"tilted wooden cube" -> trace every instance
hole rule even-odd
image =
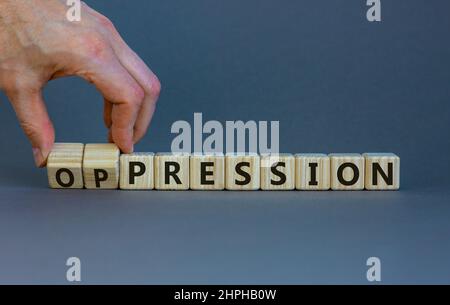
[[[330,154],[331,168],[331,190],[364,190],[365,166],[365,162],[364,157],[360,154]]]
[[[52,188],[64,188],[81,189],[84,187],[82,166],[83,162],[84,144],[78,143],[55,143],[52,150],[49,155],[47,161],[47,170],[49,185]]]
[[[190,186],[189,174],[190,160],[190,155],[183,153],[157,153],[154,158],[155,178],[155,188],[158,190],[188,190]]]
[[[225,171],[226,179],[225,188],[228,190],[258,190],[260,187],[260,159],[259,155],[252,153],[230,153],[225,156]]]
[[[85,148],[83,166],[83,171],[85,187],[88,189],[117,189],[119,185],[119,163],[120,149],[114,144],[86,144]]]
[[[260,182],[262,190],[293,190],[295,187],[295,157],[291,154],[268,154],[264,155],[261,155],[260,168],[261,179]]]
[[[131,154],[122,154],[120,157],[120,189],[129,190],[149,190],[154,188],[154,153],[133,153]]]
[[[225,187],[225,158],[223,154],[217,154],[209,153],[207,154],[195,154],[191,155],[190,160],[190,188],[193,190],[223,190]]]
[[[368,190],[398,190],[400,187],[400,158],[396,155],[392,153],[365,153],[363,155],[365,159],[365,188]]]
[[[329,190],[331,182],[330,179],[330,159],[328,155],[324,154],[296,154],[296,190]]]

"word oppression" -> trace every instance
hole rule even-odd
[[[398,190],[400,185],[400,158],[392,153],[335,154],[273,154],[261,155],[249,153],[218,154],[148,153],[121,154],[117,146],[113,144],[96,144],[56,143],[48,159],[47,166],[49,185],[53,188],[91,189],[160,190],[292,190]]]

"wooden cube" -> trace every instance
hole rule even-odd
[[[261,180],[260,182],[262,190],[293,190],[295,187],[295,157],[291,154],[268,154],[260,156],[261,160],[260,165]]]
[[[183,153],[159,153],[155,155],[154,163],[155,169],[155,188],[158,190],[188,190],[190,186],[189,175],[189,169],[190,155]]]
[[[296,154],[296,190],[329,190],[331,182],[330,179],[330,159],[328,155],[324,154]]]
[[[258,190],[260,187],[260,159],[259,155],[252,153],[231,153],[226,155],[225,160],[225,176],[226,174],[225,183],[225,188],[228,190]]]
[[[52,150],[49,155],[47,161],[47,170],[49,185],[52,188],[65,188],[80,189],[84,188],[82,167],[84,150],[84,144],[78,143],[55,143]]]
[[[152,153],[134,153],[132,154],[122,154],[120,157],[120,189],[129,190],[149,190],[154,188],[154,168],[153,170],[154,154]]]
[[[209,154],[195,154],[191,155],[190,160],[190,188],[193,190],[223,190],[225,186],[225,158],[223,154],[207,153]]]
[[[398,190],[400,187],[400,158],[396,155],[392,153],[365,153],[363,155],[365,159],[365,188],[368,190]]]
[[[331,190],[363,190],[364,186],[365,174],[364,175],[365,164],[364,157],[360,154],[330,154],[331,168]]]
[[[83,170],[85,186],[88,189],[117,189],[119,184],[119,163],[120,149],[114,144],[107,143],[109,144],[86,144],[84,153]]]

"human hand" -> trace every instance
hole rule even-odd
[[[108,19],[83,3],[81,7],[81,21],[71,22],[66,18],[68,8],[62,0],[0,0],[0,88],[5,92],[13,106],[21,126],[31,142],[36,165],[41,167],[45,166],[46,160],[53,146],[55,135],[53,125],[48,115],[42,96],[42,89],[48,81],[61,77],[77,75],[94,84],[104,97],[104,122],[109,131],[109,141],[116,143],[125,154],[133,151],[133,145],[145,135],[153,114],[160,90],[160,83],[158,79],[142,60],[127,45]]]

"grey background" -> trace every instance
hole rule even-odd
[[[382,23],[367,23],[365,0],[342,1],[208,0],[92,1],[88,4],[112,19],[129,44],[149,65],[161,79],[164,89],[148,136],[135,149],[139,151],[168,151],[173,138],[169,129],[173,122],[181,119],[192,121],[194,112],[202,112],[205,120],[279,120],[281,125],[281,150],[287,152],[348,152],[389,151],[397,153],[402,159],[402,190],[398,192],[192,192],[56,191],[47,188],[46,171],[34,168],[31,150],[4,95],[0,95],[0,283],[65,283],[65,260],[73,255],[81,258],[83,283],[236,284],[367,283],[365,260],[373,255],[382,258],[382,283],[450,283],[450,188],[450,139],[449,135],[450,95],[450,3],[445,0],[413,0],[382,1]],[[102,121],[102,99],[97,91],[81,80],[73,78],[50,82],[44,94],[57,131],[57,141],[104,142],[107,136]]]

